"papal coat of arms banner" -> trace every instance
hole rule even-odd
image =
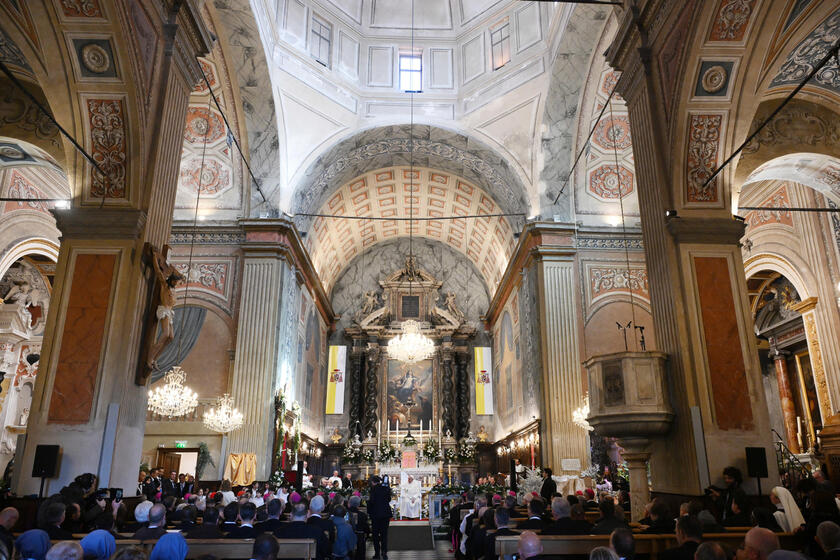
[[[475,357],[474,361],[475,367],[475,390],[476,414],[481,415],[488,415],[493,414],[492,362],[492,352],[490,347],[474,347]]]
[[[328,373],[325,414],[342,414],[343,412],[345,379],[346,375],[346,346],[329,346]]]

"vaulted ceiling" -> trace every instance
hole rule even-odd
[[[489,294],[494,293],[514,248],[513,231],[506,217],[443,219],[448,217],[496,214],[502,212],[499,204],[485,191],[454,174],[434,169],[415,167],[413,182],[410,167],[395,166],[368,172],[342,185],[319,210],[319,214],[338,216],[384,218],[375,220],[316,217],[307,235],[307,245],[325,289],[330,292],[341,270],[356,256],[374,244],[389,239],[408,236],[412,226],[413,235],[443,242],[459,251],[473,263],[484,279]],[[410,216],[417,217],[418,221],[396,220]]]

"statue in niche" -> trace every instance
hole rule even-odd
[[[456,296],[455,292],[447,292],[445,299],[445,305],[448,312],[460,323],[464,321],[464,314],[457,306],[455,302]]]
[[[3,303],[18,303],[25,308],[35,303],[33,300],[33,286],[25,279],[19,281],[15,281],[13,285],[8,292],[3,298]]]
[[[479,442],[483,443],[487,442],[489,435],[484,425],[481,425],[478,432],[477,437],[479,441]]]
[[[160,326],[160,335],[155,339],[152,333],[152,343],[147,354],[146,361],[147,367],[153,370],[157,368],[157,359],[166,346],[174,339],[174,307],[177,300],[174,290],[178,283],[184,279],[183,275],[167,262],[168,246],[162,252],[149,245],[151,259],[159,289],[159,293],[155,315],[157,319],[153,333],[157,333],[157,327]]]

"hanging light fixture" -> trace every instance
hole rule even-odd
[[[413,364],[431,358],[435,351],[434,341],[422,334],[420,323],[414,320],[405,320],[401,326],[401,333],[391,339],[388,344],[388,353],[390,357],[406,364]],[[410,118],[409,143],[410,171],[409,175],[410,187],[409,200],[410,204],[409,215],[409,257],[407,263],[407,271],[409,283],[409,295],[411,295],[413,278],[416,273],[413,252],[413,228],[414,174],[413,163],[414,148],[413,137],[414,115],[414,89],[410,90]],[[414,53],[414,0],[411,2],[411,52]]]
[[[197,407],[198,401],[197,394],[188,387],[183,386],[187,375],[180,366],[175,366],[165,374],[165,384],[149,391],[148,402],[148,409],[154,413],[162,416],[173,417],[183,416],[190,413]]]
[[[229,394],[225,393],[224,396],[220,397],[215,408],[211,408],[204,413],[203,423],[206,428],[219,433],[225,434],[240,428],[244,422],[243,414],[234,407],[234,400]]]
[[[210,133],[209,125],[204,134],[200,167],[195,206],[193,229],[185,281],[184,300],[184,306],[178,331],[178,345],[175,364],[164,376],[164,385],[149,391],[147,407],[152,412],[170,417],[184,416],[193,412],[199,404],[196,393],[184,385],[186,378],[186,372],[180,367],[184,327],[186,315],[186,306],[189,288],[190,277],[192,273],[192,263],[197,227],[199,207],[207,142],[207,138]],[[210,101],[208,99],[207,114],[209,120],[211,110]]]
[[[589,415],[590,411],[589,397],[587,393],[583,399],[583,404],[572,412],[572,421],[578,426],[588,431],[593,431],[594,429],[589,423],[587,419]]]

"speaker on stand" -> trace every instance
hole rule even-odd
[[[758,493],[760,497],[761,494],[760,478],[768,478],[768,469],[767,464],[766,451],[764,447],[745,447],[748,476],[757,478]]]
[[[57,475],[58,461],[60,449],[60,445],[37,445],[33,462],[32,475],[33,478],[41,478],[41,483],[39,493],[39,497],[43,497],[44,486],[46,478],[53,478]]]

